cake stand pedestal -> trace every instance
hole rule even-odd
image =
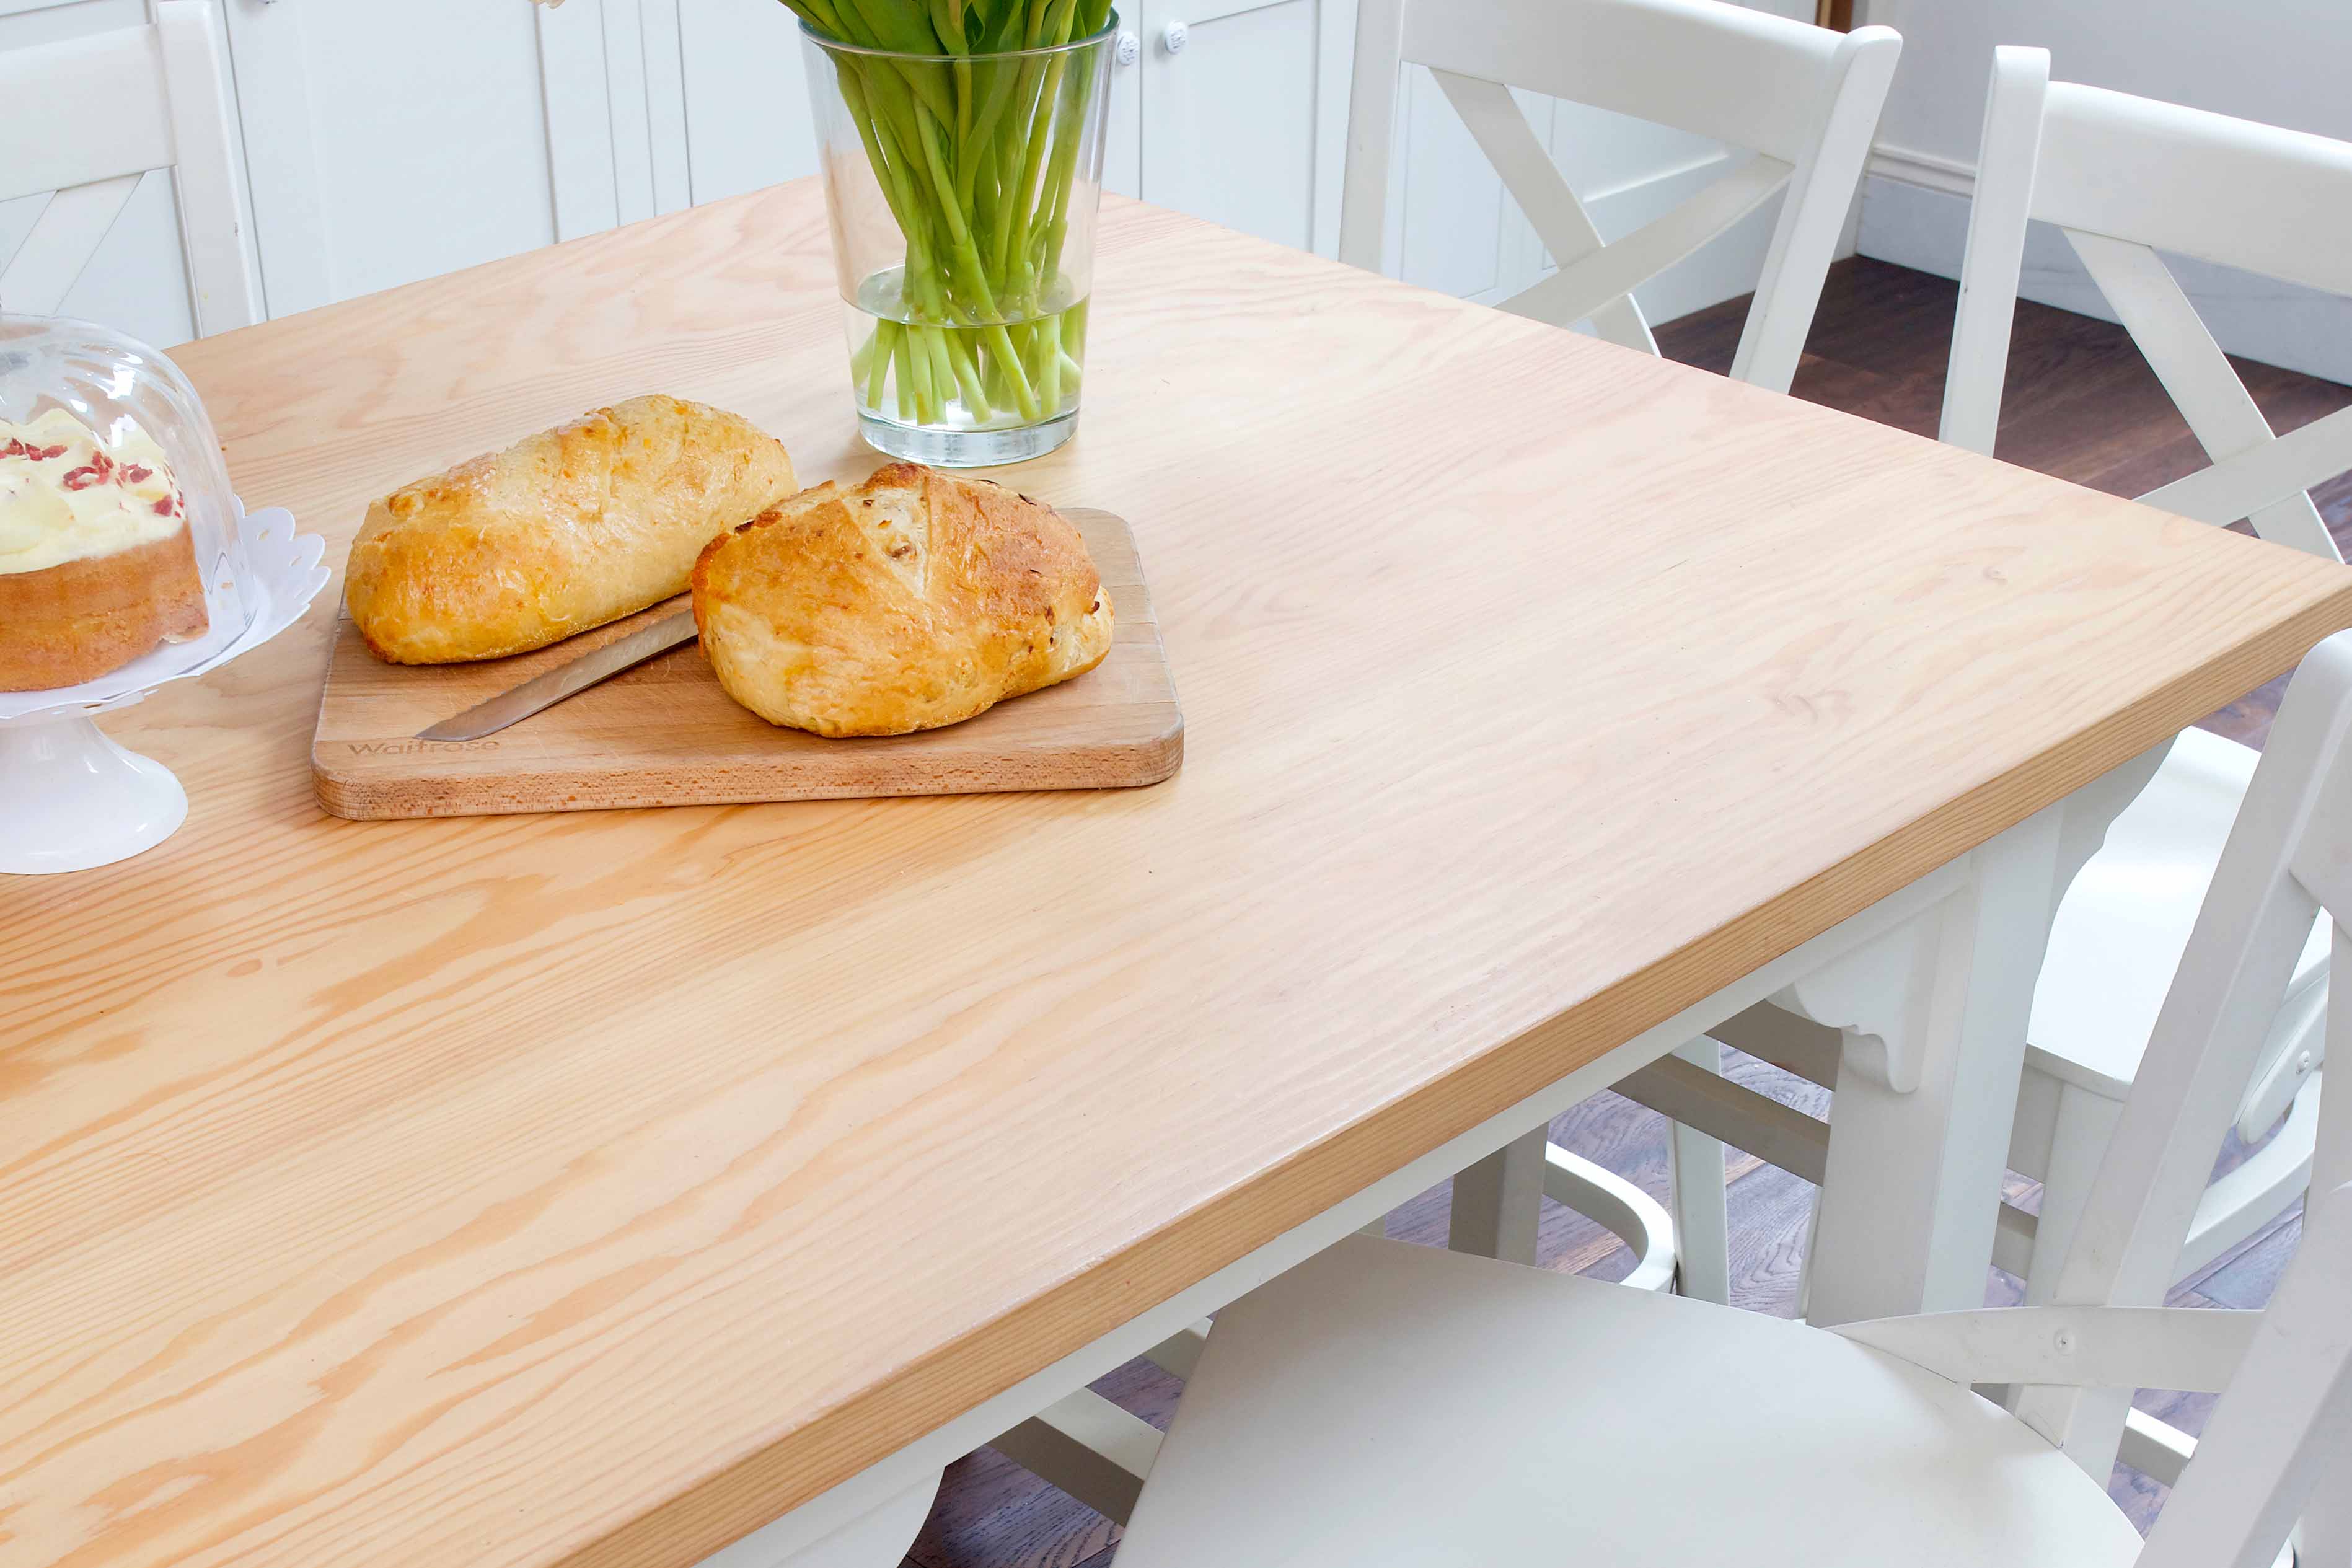
[[[186,645],[165,645],[110,674],[79,687],[34,692],[0,693],[0,873],[43,874],[85,870],[127,858],[163,842],[185,821],[190,801],[180,781],[163,764],[119,746],[98,729],[96,716],[134,704],[163,683],[203,675],[270,639],[298,620],[328,580],[320,537],[297,534],[292,515],[278,508],[247,514],[237,505],[236,521],[247,562],[242,599],[252,614],[241,630],[225,625]]]
[[[53,873],[87,869],[126,858],[163,841],[184,822],[189,806],[185,791],[170,770],[112,742],[87,716],[66,716],[37,722],[18,721],[0,727],[0,873]]]

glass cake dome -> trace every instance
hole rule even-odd
[[[0,315],[0,692],[63,689],[149,668],[164,676],[235,641],[254,619],[237,509],[216,435],[195,391],[182,372],[158,351],[110,329],[78,321]]]

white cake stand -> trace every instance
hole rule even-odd
[[[223,626],[184,644],[166,644],[109,675],[79,686],[33,692],[0,693],[0,873],[46,874],[88,869],[126,858],[163,842],[183,824],[188,806],[186,792],[168,768],[116,744],[97,728],[94,716],[131,705],[165,682],[201,676],[272,638],[298,620],[329,579],[320,536],[296,534],[292,514],[279,508],[246,514],[240,501],[235,510],[248,569],[242,591],[253,618],[241,629]]]

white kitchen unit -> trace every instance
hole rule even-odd
[[[215,0],[231,63],[267,310],[280,315],[815,172],[815,154],[796,21],[779,0],[569,0],[558,10],[513,0]],[[1124,63],[1115,66],[1106,176],[1108,186],[1284,243],[1331,254],[1336,248],[1356,0],[1129,0]],[[1405,279],[1462,296],[1498,300],[1537,279],[1549,263],[1426,72],[1414,68],[1401,125],[1390,262]],[[1530,116],[1609,237],[1633,229],[1722,171],[1721,147],[1618,116],[1527,97]],[[68,306],[167,344],[191,331],[168,178],[151,176]],[[1753,283],[1773,217],[1770,206],[1641,293],[1657,321],[1746,291]],[[146,0],[0,0],[0,48],[142,20]],[[0,205],[0,257],[11,251],[39,211],[39,197]],[[1809,14],[1811,0],[1770,0],[1771,9]]]
[[[1139,32],[1142,198],[1300,248],[1336,252],[1355,5],[1352,0],[1136,0],[1129,25]]]
[[[637,132],[629,152],[642,161],[644,97],[632,116],[606,112],[601,0],[583,0],[549,17],[521,0],[408,0],[306,5],[299,0],[215,0],[226,13],[268,309],[274,316],[429,276],[614,226],[622,214],[615,195],[625,125]]]

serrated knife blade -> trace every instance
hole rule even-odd
[[[696,624],[690,609],[673,614],[520,684],[418,732],[416,740],[449,742],[475,740],[502,730],[661,653],[697,638]]]

